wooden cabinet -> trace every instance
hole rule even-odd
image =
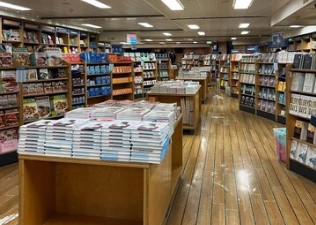
[[[34,224],[41,225],[105,225],[123,224],[140,225],[159,225],[163,223],[169,205],[176,188],[182,169],[182,117],[180,116],[176,123],[172,141],[165,159],[159,165],[146,163],[119,162],[38,156],[20,155],[20,205],[20,225]]]
[[[147,95],[147,99],[150,101],[156,101],[166,103],[177,103],[178,106],[180,106],[183,113],[183,128],[184,130],[188,130],[195,131],[198,127],[198,126],[200,119],[201,104],[200,97],[200,87],[196,92],[195,94],[184,94],[162,93],[158,93],[148,92]]]

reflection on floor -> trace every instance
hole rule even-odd
[[[193,135],[184,135],[183,145],[185,162],[183,175],[179,183],[179,187],[167,220],[167,225],[218,225],[222,224],[231,225],[242,225],[255,224],[259,225],[294,224],[311,225],[316,223],[316,184],[297,175],[287,170],[284,164],[276,161],[272,128],[283,126],[276,123],[238,110],[238,100],[223,96],[225,98],[212,98],[215,93],[211,91],[208,101],[202,106],[201,129]],[[18,225],[18,165],[14,164],[0,168],[0,225]]]

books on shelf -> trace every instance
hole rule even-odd
[[[304,73],[296,72],[294,74],[293,72],[293,77],[292,81],[291,90],[294,91],[302,92],[303,91],[304,81]]]
[[[296,120],[295,124],[294,133],[294,137],[301,140],[306,140],[307,137],[308,123],[300,120]]]
[[[8,129],[0,131],[0,155],[3,154],[14,151],[17,149],[18,139],[18,133],[16,128],[11,128],[13,129]]]
[[[314,89],[315,79],[315,74],[313,73],[305,73],[304,79],[303,90],[302,90],[303,92],[312,93]]]

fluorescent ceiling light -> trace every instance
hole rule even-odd
[[[138,23],[138,24],[147,28],[150,28],[154,26],[150,24],[145,22],[142,22]]]
[[[0,7],[3,7],[13,9],[23,11],[27,11],[32,9],[21,6],[13,4],[0,1]]]
[[[125,45],[130,44],[126,42],[121,42],[119,43]]]
[[[248,23],[240,23],[239,26],[239,28],[248,28],[250,24]]]
[[[181,44],[181,42],[176,42],[176,44]]]
[[[159,42],[159,44],[164,45],[166,43],[164,42]]]
[[[166,6],[172,10],[176,11],[177,10],[184,10],[184,6],[182,4],[179,0],[161,0]]]
[[[294,28],[299,28],[304,26],[301,25],[292,25],[289,27]]]
[[[249,33],[249,31],[242,31],[241,34],[244,35]]]
[[[186,26],[190,27],[188,28],[195,30],[201,28],[197,25],[195,24],[191,24]]]
[[[212,44],[212,41],[208,41],[205,43],[209,44]]]
[[[109,6],[103,3],[96,0],[80,0],[82,1],[92,5],[98,8],[107,9],[112,7],[110,6]]]
[[[145,39],[144,41],[150,42],[154,41],[151,39]]]
[[[234,0],[233,4],[233,8],[236,9],[248,9],[251,5],[253,1],[254,0]]]
[[[91,24],[82,24],[83,26],[92,27],[90,28],[95,28],[99,29],[103,27]]]
[[[173,41],[173,39],[164,39],[167,41]]]
[[[199,43],[195,41],[192,43],[196,44]]]
[[[201,31],[197,33],[201,36],[204,36],[205,34],[205,32]]]
[[[237,38],[235,37],[231,37],[231,40],[237,40]]]
[[[168,36],[172,36],[172,34],[170,33],[165,33],[167,32],[163,33],[163,35]]]

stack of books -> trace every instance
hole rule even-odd
[[[40,154],[44,154],[44,145],[46,137],[46,126],[54,121],[46,120],[41,120],[35,122],[24,125],[20,127],[19,135],[18,152],[31,152]]]
[[[45,154],[53,156],[59,156],[63,157],[66,156],[70,157],[72,156],[73,134],[74,128],[88,122],[90,120],[84,119],[80,119],[62,118],[62,119],[49,123],[46,127],[46,140],[44,145],[45,149]]]
[[[91,114],[90,118],[94,119],[109,120],[116,119],[118,113],[124,110],[124,107],[110,106],[106,106],[108,107],[99,108],[93,111]]]
[[[90,118],[91,114],[97,109],[94,107],[89,107],[87,108],[78,108],[68,112],[65,114],[65,118],[84,119]]]
[[[122,120],[126,120],[141,121],[144,115],[148,113],[150,110],[151,109],[145,108],[132,106],[125,109],[117,114],[117,119]]]
[[[164,158],[168,150],[169,144],[169,127],[167,123],[150,122],[145,121],[134,124],[130,127],[131,131],[131,142],[132,146],[131,153],[131,161],[138,162],[155,163],[159,164]]]
[[[130,161],[131,149],[131,135],[130,126],[132,125],[130,121],[119,120],[115,120],[115,121],[103,123],[102,133],[101,140],[102,138],[101,151],[101,159],[105,160],[116,161]]]
[[[94,121],[89,121],[89,122],[82,125],[78,127],[75,127],[73,133],[73,149],[72,153],[73,157],[82,158],[96,159],[100,159],[101,153],[101,143],[102,129],[103,125],[102,122]]]

